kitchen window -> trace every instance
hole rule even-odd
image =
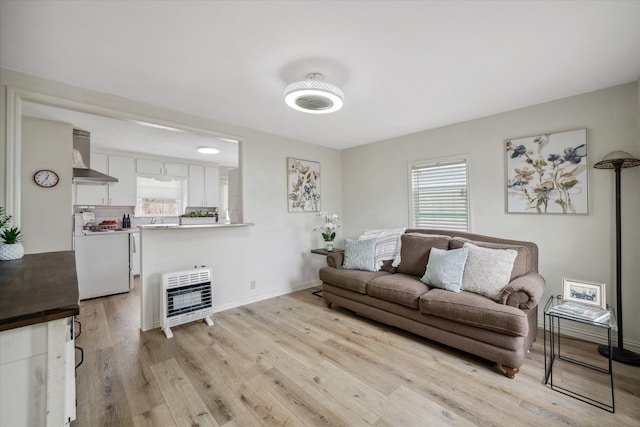
[[[469,221],[468,172],[468,156],[417,161],[409,163],[410,218],[411,227],[464,231],[469,231]]]
[[[186,202],[187,188],[187,180],[137,176],[137,193],[136,216],[151,216],[155,217],[170,216],[178,216],[184,214]]]

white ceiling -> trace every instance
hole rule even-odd
[[[22,115],[72,124],[75,128],[90,132],[91,150],[99,152],[104,151],[118,151],[132,153],[142,153],[148,156],[167,157],[202,162],[215,163],[223,166],[238,167],[238,143],[227,141],[208,135],[194,133],[173,128],[169,129],[158,128],[132,121],[100,116],[28,102],[23,104]],[[203,146],[216,148],[221,151],[217,154],[200,154],[196,149]]]
[[[160,2],[70,1],[0,1],[0,66],[29,74],[330,147],[345,148],[506,111],[637,80],[640,73],[640,1],[280,1],[164,1]],[[345,108],[331,115],[309,115],[289,109],[282,100],[286,84],[302,79],[308,72],[320,72],[345,91]]]

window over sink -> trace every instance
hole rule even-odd
[[[187,188],[187,179],[163,178],[137,176],[137,191],[136,216],[151,216],[155,217],[170,216],[178,216],[184,214],[186,204]]]

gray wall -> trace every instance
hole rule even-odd
[[[72,125],[33,118],[25,118],[22,123],[22,218],[21,229],[23,233],[23,243],[26,254],[35,253],[72,250],[72,183]],[[57,173],[60,178],[59,184],[52,188],[43,188],[36,185],[33,179],[34,173],[41,169],[49,169]]]
[[[504,141],[511,138],[581,128],[588,128],[588,153],[590,166],[612,150],[626,150],[640,157],[638,124],[639,112],[637,82],[440,128],[354,148],[343,151],[343,210],[345,218],[344,237],[355,237],[366,228],[407,226],[409,217],[407,163],[411,161],[470,153],[470,175],[471,231],[478,233],[537,242],[540,250],[540,271],[547,281],[547,289],[544,298],[560,292],[563,277],[605,282],[608,289],[608,300],[615,307],[614,172],[589,168],[589,215],[505,214],[505,164]],[[640,200],[638,196],[640,187],[640,167],[624,170],[622,176],[623,200],[623,282],[625,339],[640,350],[640,312],[636,307],[640,299],[640,287],[637,279],[640,275]]]

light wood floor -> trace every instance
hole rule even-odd
[[[173,328],[174,338],[168,340],[160,330],[139,332],[139,295],[137,290],[124,294],[81,302],[82,334],[76,343],[84,348],[85,363],[77,370],[77,418],[73,426],[273,426],[442,426],[451,425],[514,426],[518,425],[623,426],[640,426],[640,368],[614,363],[616,412],[612,414],[551,390],[543,384],[544,361],[542,333],[514,381],[504,377],[492,363],[366,319],[341,309],[327,309],[322,300],[311,294],[312,289],[217,313],[214,326],[196,323]],[[568,366],[565,374],[556,374],[557,381],[571,381],[576,390],[606,399],[607,376]],[[594,344],[567,339],[563,344],[563,351],[600,361]]]

